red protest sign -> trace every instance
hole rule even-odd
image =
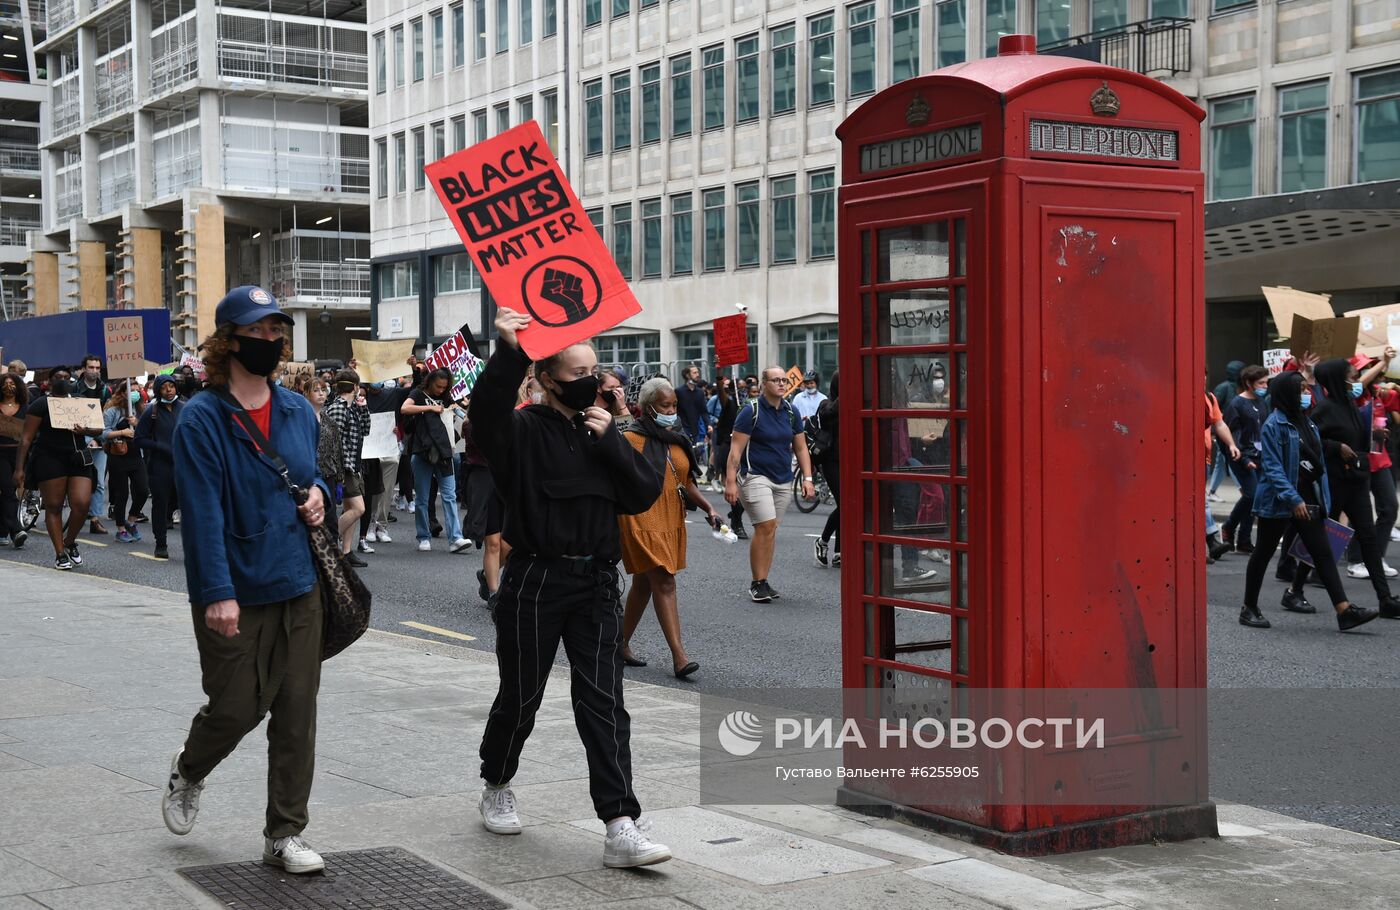
[[[520,347],[531,357],[539,360],[612,327],[640,311],[639,304],[555,160],[536,121],[531,121],[427,166],[424,171],[493,297],[502,305],[530,313],[534,322],[519,334]]]
[[[748,361],[748,348],[746,314],[740,314],[718,318],[713,321],[714,346],[717,360],[716,366],[721,368],[727,366],[742,364]]]

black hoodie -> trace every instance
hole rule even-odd
[[[1370,448],[1369,407],[1365,413],[1355,405],[1350,393],[1351,387],[1348,377],[1351,367],[1346,360],[1338,358],[1319,363],[1314,371],[1317,384],[1323,394],[1314,405],[1312,418],[1321,435],[1328,478],[1331,484],[1369,484],[1369,468],[1366,456]],[[1349,462],[1342,457],[1341,448],[1343,444],[1350,447],[1355,457]]]

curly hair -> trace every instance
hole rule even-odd
[[[230,343],[237,327],[230,322],[220,326],[200,344],[199,348],[205,368],[207,382],[212,386],[229,384],[229,361],[232,355]],[[292,346],[290,337],[284,337],[284,345],[279,365],[289,361],[293,358]]]

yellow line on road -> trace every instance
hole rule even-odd
[[[89,539],[91,538],[81,537],[78,542],[84,546],[94,546],[104,548],[111,544]]]
[[[133,551],[128,554],[133,557],[162,562],[169,562],[169,559],[158,559],[151,554],[137,551]]]
[[[465,641],[475,641],[476,637],[455,631],[441,628],[416,622],[404,621],[400,625],[438,635],[454,639]]]

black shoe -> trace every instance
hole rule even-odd
[[[748,540],[749,536],[742,525],[743,524],[737,524],[732,529],[737,539],[744,540]]]
[[[149,522],[149,518],[145,515],[141,513],[133,513],[129,518],[130,521],[134,523],[145,523]]]
[[[22,549],[28,537],[28,533],[22,529],[12,534],[10,539],[12,547],[16,550]]]
[[[1254,546],[1248,541],[1236,541],[1234,548],[1234,552],[1244,555],[1251,555],[1254,551]]]
[[[1222,525],[1218,533],[1221,541],[1233,547],[1235,542],[1234,538],[1235,534],[1234,530],[1228,529]]]
[[[390,512],[387,521],[390,523],[395,523],[399,521],[399,520],[393,512]]]
[[[1349,606],[1343,611],[1336,614],[1339,631],[1347,631],[1369,622],[1377,618],[1379,614],[1376,610],[1360,607],[1353,604]]]
[[[1207,551],[1209,557],[1213,560],[1220,560],[1231,549],[1231,545],[1219,539],[1219,535],[1207,535],[1206,539]]]
[[[491,596],[491,592],[488,586],[484,570],[478,570],[476,574],[479,584],[479,596],[484,601],[489,601]]]
[[[772,601],[775,595],[765,579],[753,582],[750,587],[749,591],[751,600],[756,603],[767,603]]]
[[[764,579],[764,583],[767,587],[768,592],[771,594],[772,599],[776,600],[780,598],[781,594],[769,584]]]
[[[159,544],[155,546],[153,555],[155,559],[159,559],[162,560],[169,559],[169,555],[167,546]]]
[[[368,566],[367,562],[358,557],[352,550],[349,554],[345,554],[346,562],[350,565],[357,568],[363,568]]]
[[[440,524],[434,523],[430,525],[430,533],[433,538],[439,537],[443,531],[443,526]]]
[[[74,568],[74,564],[66,553],[56,556],[54,565],[56,569],[66,571]]]
[[[1241,609],[1239,617],[1240,624],[1250,627],[1257,628],[1266,629],[1271,627],[1271,623],[1264,617],[1257,607],[1250,607],[1246,606]]]
[[[623,657],[624,664],[629,667],[647,667],[647,661],[631,656],[624,654]]]
[[[1282,595],[1281,604],[1284,610],[1304,614],[1316,614],[1316,609],[1305,597],[1302,592],[1296,592],[1289,590]]]
[[[78,547],[75,543],[74,545],[66,547],[66,553],[73,565],[76,566],[82,565],[83,560]]]
[[[1400,598],[1392,595],[1380,601],[1378,613],[1381,618],[1392,619],[1400,619]]]
[[[674,670],[675,677],[679,679],[686,679],[700,668],[699,662],[691,661],[684,666]]]

